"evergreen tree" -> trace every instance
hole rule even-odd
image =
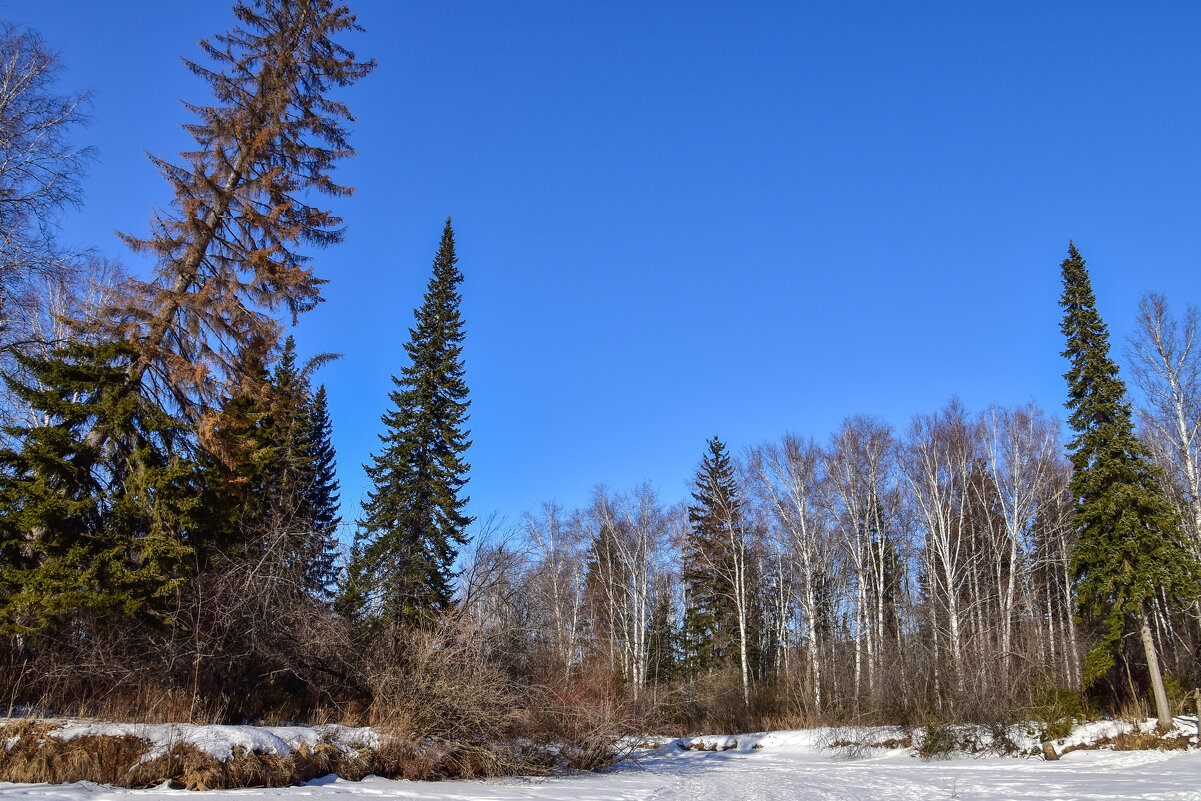
[[[658,684],[665,684],[675,679],[678,671],[678,642],[679,634],[673,620],[670,594],[661,591],[655,594],[650,617],[648,636],[648,656],[647,677],[650,682]]]
[[[1161,727],[1170,725],[1171,719],[1148,618],[1148,606],[1160,590],[1169,598],[1191,599],[1196,589],[1196,568],[1179,540],[1174,513],[1159,488],[1145,448],[1135,435],[1125,385],[1109,355],[1108,329],[1099,314],[1085,262],[1073,244],[1061,266],[1064,287],[1060,303],[1065,311],[1061,328],[1068,344],[1063,354],[1069,360],[1067,408],[1071,410],[1069,421],[1075,435],[1068,448],[1074,471],[1068,488],[1075,502],[1075,527],[1079,536],[1070,557],[1082,616],[1100,623],[1101,639],[1085,659],[1084,683],[1093,683],[1111,669],[1123,635],[1133,624],[1141,635]]]
[[[331,592],[337,578],[336,562],[338,542],[336,534],[341,520],[339,513],[339,483],[336,477],[336,455],[332,440],[332,424],[328,410],[326,388],[321,384],[307,405],[304,439],[308,464],[307,477],[301,489],[301,502],[299,516],[305,523],[309,532],[309,539],[306,556],[305,584],[310,593],[324,600],[331,600]]]
[[[180,423],[127,384],[123,366],[131,348],[126,342],[97,345],[78,343],[58,349],[48,358],[19,356],[34,385],[8,380],[9,387],[39,415],[41,425],[9,427],[17,447],[0,451],[0,630],[21,635],[44,630],[62,616],[80,610],[137,615],[173,590],[182,579],[197,496],[195,465],[186,457],[186,431]],[[89,446],[85,441],[88,429],[99,422],[112,433],[104,446]]]
[[[270,504],[263,491],[265,477],[274,457],[271,439],[271,374],[265,363],[265,356],[259,348],[243,350],[238,369],[246,378],[212,417],[209,430],[209,442],[219,445],[215,450],[200,450],[203,497],[200,508],[204,519],[203,532],[195,544],[199,571],[210,570],[212,558],[243,560],[260,558],[262,554],[256,533],[262,530]]]
[[[473,519],[462,513],[468,499],[461,496],[469,468],[464,456],[470,444],[464,429],[469,403],[462,358],[463,326],[459,311],[461,274],[457,267],[452,226],[448,217],[422,306],[415,310],[415,324],[405,349],[410,362],[393,381],[396,388],[389,394],[393,408],[381,417],[388,432],[380,436],[384,448],[365,469],[374,486],[363,505],[357,562],[352,566],[351,593],[364,595],[368,613],[383,625],[421,623],[451,605],[453,565],[459,547],[468,542],[467,528]]]
[[[737,620],[733,602],[735,590],[733,579],[735,569],[733,547],[741,521],[741,502],[731,460],[723,443],[716,436],[708,441],[708,450],[697,473],[692,496],[695,502],[688,510],[692,531],[684,547],[682,576],[686,599],[683,626],[686,666],[694,675],[717,667],[732,655],[736,646]]]
[[[310,389],[309,374],[329,357],[317,357],[298,367],[294,338],[288,337],[272,372],[246,365],[241,368],[247,376],[258,374],[258,381],[230,399],[222,411],[214,437],[222,440],[223,459],[207,457],[211,488],[208,511],[214,516],[213,531],[223,531],[222,540],[226,553],[261,560],[267,556],[277,578],[326,601],[334,576],[338,499],[331,426],[324,387],[315,395]]]
[[[219,459],[231,458],[221,447],[238,439],[218,436],[225,422],[214,413],[226,398],[258,391],[260,356],[274,349],[281,328],[274,316],[285,309],[294,318],[320,301],[320,283],[301,247],[334,245],[343,238],[339,217],[313,203],[319,195],[344,196],[352,191],[331,178],[335,162],[352,154],[344,124],[352,118],[346,105],[329,97],[331,91],[351,85],[371,71],[375,62],[359,62],[336,38],[358,27],[348,8],[335,0],[244,0],[234,5],[237,26],[201,43],[207,63],[185,62],[191,71],[211,86],[213,98],[210,105],[189,105],[199,119],[186,127],[197,147],[183,154],[183,164],[152,159],[173,190],[172,205],[155,213],[147,237],[124,236],[130,247],[157,260],[151,280],[128,280],[87,326],[101,328],[104,341],[124,341],[123,392],[143,393],[145,405],[167,408],[191,423],[191,436]],[[101,450],[109,438],[117,435],[103,413],[92,413],[79,451],[63,455],[73,460]],[[48,533],[38,526],[30,534],[36,541]],[[85,397],[98,397],[99,390],[82,392]]]

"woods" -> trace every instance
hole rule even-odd
[[[784,433],[764,443],[696,442],[696,467],[680,499],[648,483],[614,490],[598,484],[586,506],[566,509],[551,500],[515,521],[476,518],[468,489],[490,477],[471,469],[469,318],[461,309],[471,276],[489,265],[459,262],[451,219],[441,230],[424,295],[416,304],[402,363],[378,365],[393,381],[372,454],[335,453],[327,387],[317,379],[333,353],[302,360],[292,329],[322,301],[322,251],[343,241],[343,221],[323,203],[354,192],[334,179],[335,165],[353,156],[346,90],[375,68],[347,47],[359,27],[350,8],[330,0],[259,0],[235,4],[233,26],[200,44],[204,60],[185,62],[212,97],[186,105],[193,147],[176,160],[152,159],[170,191],[147,231],[122,237],[154,266],[143,275],[57,245],[51,220],[77,201],[89,151],[71,146],[87,96],[56,94],[53,60],[34,33],[0,27],[0,147],[16,154],[0,172],[4,398],[0,479],[0,702],[13,711],[162,720],[347,722],[467,742],[494,773],[520,765],[518,741],[557,738],[580,767],[603,763],[617,737],[650,731],[749,730],[842,723],[1013,722],[1038,716],[1153,710],[1165,727],[1201,678],[1201,365],[1195,308],[1176,318],[1163,295],[1144,296],[1123,365],[1114,360],[1083,257],[1072,243],[1061,266],[1067,429],[1037,403],[969,409],[956,396],[900,426],[852,410],[831,432]],[[338,481],[337,459],[363,461],[370,487],[357,509]]]

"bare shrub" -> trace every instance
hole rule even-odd
[[[457,740],[487,742],[510,737],[524,720],[517,688],[509,677],[485,656],[481,639],[470,623],[462,620],[445,619],[432,629],[410,631],[392,636],[385,635],[366,660],[365,672],[372,699],[369,722],[383,728]]]
[[[838,759],[855,760],[867,758],[877,749],[894,749],[907,748],[913,746],[913,731],[908,728],[900,728],[896,731],[873,729],[850,726],[829,727],[817,736],[817,747],[829,751]]]
[[[634,705],[606,670],[594,670],[578,677],[573,682],[536,687],[533,694],[530,727],[530,733],[554,742],[565,768],[579,770],[594,770],[611,764],[633,751],[635,738],[631,736],[639,732],[640,728]],[[621,748],[620,744],[627,736],[630,748]]]

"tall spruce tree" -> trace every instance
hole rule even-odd
[[[130,280],[102,319],[114,338],[134,344],[126,375],[130,383],[151,385],[197,425],[200,441],[212,450],[222,443],[211,441],[212,411],[222,399],[258,381],[242,372],[242,352],[249,347],[274,349],[280,330],[274,315],[282,311],[294,317],[320,302],[320,280],[301,249],[305,245],[324,247],[342,240],[341,218],[315,204],[322,195],[338,197],[352,193],[331,178],[336,162],[353,154],[347,139],[348,107],[329,96],[338,88],[349,86],[371,71],[375,62],[361,62],[337,40],[342,34],[358,29],[354,15],[338,0],[243,0],[232,7],[237,24],[226,32],[200,42],[205,62],[184,61],[192,72],[212,87],[212,102],[187,106],[199,119],[185,127],[197,144],[178,164],[159,157],[152,160],[174,192],[170,206],[155,213],[147,236],[124,235],[131,249],[153,256],[158,263],[151,281]],[[110,433],[99,425],[90,432],[90,442],[102,441]]]
[[[687,508],[692,531],[684,546],[682,578],[686,597],[683,625],[685,667],[694,675],[718,667],[732,656],[736,647],[737,621],[733,600],[735,591],[732,579],[735,570],[733,547],[741,521],[742,506],[731,460],[723,443],[715,436],[707,442],[708,448],[695,478],[694,503]]]
[[[339,510],[339,483],[336,477],[336,454],[332,441],[332,423],[329,415],[326,388],[321,384],[307,404],[305,420],[304,444],[308,463],[307,478],[301,488],[299,516],[304,522],[308,533],[305,567],[305,585],[310,593],[325,601],[332,601],[332,590],[337,578],[337,529],[341,521]]]
[[[349,593],[359,598],[366,614],[382,625],[410,626],[426,622],[450,605],[452,598],[453,564],[459,548],[468,541],[467,528],[473,519],[462,512],[468,500],[462,494],[469,468],[464,456],[470,444],[465,426],[469,402],[462,357],[463,327],[459,309],[462,275],[457,266],[452,225],[448,217],[421,308],[415,309],[415,324],[405,349],[410,362],[394,380],[395,388],[389,395],[393,408],[381,417],[388,433],[380,435],[383,448],[365,469],[374,486],[363,506]]]
[[[1112,668],[1124,633],[1134,627],[1140,634],[1161,728],[1172,724],[1147,608],[1159,591],[1169,598],[1189,599],[1196,591],[1196,568],[1179,539],[1176,517],[1160,490],[1145,448],[1135,435],[1125,387],[1115,363],[1109,357],[1109,331],[1099,314],[1085,262],[1072,243],[1067,257],[1061,264],[1063,288],[1060,304],[1065,310],[1061,328],[1067,343],[1063,354],[1071,364],[1067,373],[1069,422],[1076,435],[1069,445],[1069,456],[1074,469],[1069,488],[1075,503],[1075,526],[1079,535],[1071,556],[1081,616],[1100,625],[1101,639],[1085,659],[1084,683],[1094,683]]]

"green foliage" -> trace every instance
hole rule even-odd
[[[80,609],[135,615],[172,591],[181,580],[198,497],[195,464],[186,457],[186,428],[125,379],[133,350],[124,342],[98,344],[71,344],[45,358],[19,357],[34,381],[25,385],[8,379],[9,388],[35,411],[42,424],[8,428],[20,446],[0,452],[0,631],[29,634],[49,627],[60,615]],[[105,442],[90,441],[86,433],[98,422],[112,433]]]
[[[328,601],[334,578],[338,500],[332,432],[324,387],[312,393],[308,376],[325,358],[312,359],[302,370],[297,364],[294,338],[288,337],[273,372],[244,365],[243,371],[259,378],[225,403],[214,438],[222,440],[226,459],[206,458],[207,493],[205,503],[210,539],[228,556],[259,559],[270,555],[277,574],[314,596]]]
[[[916,746],[917,753],[923,760],[946,759],[960,749],[960,740],[954,726],[946,723],[930,723],[922,727]]]
[[[1034,690],[1032,694],[1032,705],[1030,714],[1034,720],[1044,722],[1057,720],[1062,718],[1083,719],[1087,717],[1084,699],[1081,693],[1068,689],[1051,686],[1043,686]]]
[[[1177,675],[1168,673],[1164,675],[1165,690],[1170,706],[1175,713],[1184,714],[1195,712],[1193,690],[1183,683]]]
[[[1131,620],[1142,614],[1144,602],[1161,590],[1169,598],[1184,600],[1196,597],[1197,567],[1181,543],[1174,511],[1161,492],[1145,448],[1135,435],[1129,405],[1125,400],[1125,385],[1109,355],[1108,329],[1099,315],[1085,263],[1073,244],[1069,246],[1069,256],[1061,264],[1064,288],[1060,303],[1065,311],[1061,329],[1068,342],[1063,354],[1071,364],[1067,373],[1069,422],[1076,435],[1069,445],[1069,457],[1074,468],[1069,490],[1075,501],[1075,526],[1079,534],[1071,559],[1081,617],[1098,624],[1101,638],[1085,659],[1084,678],[1086,686],[1108,673]]]
[[[665,593],[661,593],[654,600],[649,623],[647,676],[650,682],[662,684],[668,683],[676,678],[679,670],[678,648],[679,644],[679,633],[672,619],[671,600]]]
[[[336,455],[332,440],[332,423],[329,415],[325,385],[320,385],[310,401],[305,420],[304,445],[308,462],[307,478],[301,485],[300,517],[308,524],[311,535],[306,564],[306,584],[312,592],[327,601],[332,600],[331,593],[336,581],[337,529],[341,521],[339,513],[339,484],[336,477]]]
[[[733,548],[737,537],[741,536],[742,506],[731,460],[723,443],[716,436],[708,441],[708,450],[696,475],[693,496],[695,503],[687,509],[692,529],[684,548],[682,577],[686,600],[683,627],[686,666],[693,675],[708,671],[733,656],[736,648],[737,622],[733,599]]]
[[[467,528],[473,519],[462,513],[468,499],[462,495],[469,467],[464,457],[470,444],[465,426],[469,402],[462,358],[463,326],[459,310],[461,299],[458,287],[463,277],[457,267],[451,219],[447,219],[422,306],[415,311],[415,325],[405,349],[411,363],[393,381],[392,408],[381,417],[387,433],[381,435],[382,449],[365,469],[374,486],[365,502],[343,605],[357,616],[368,616],[380,624],[417,625],[450,606],[452,598],[453,565],[458,549],[468,541]]]

